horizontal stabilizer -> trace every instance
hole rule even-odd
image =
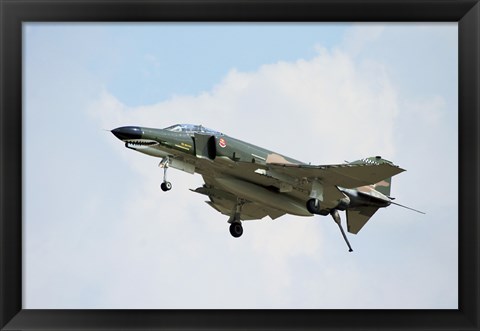
[[[347,209],[347,224],[348,232],[355,234],[357,234],[374,214],[378,209],[378,207],[368,206],[359,207]]]

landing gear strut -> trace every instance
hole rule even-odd
[[[343,237],[349,249],[349,252],[353,252],[353,250],[348,240],[341,224],[341,219],[339,213],[337,209],[333,209],[330,213],[332,215],[333,219],[338,225],[339,227]]]
[[[306,207],[309,212],[313,214],[317,214],[325,216],[329,213],[330,213],[333,218],[333,219],[337,224],[339,227],[343,237],[349,249],[349,253],[353,251],[341,224],[341,220],[340,215],[337,209],[333,209],[329,211],[327,210],[329,209],[322,209],[321,207],[320,200],[316,198],[312,198],[307,201],[306,206]]]
[[[166,180],[167,174],[167,169],[169,166],[170,161],[168,156],[167,156],[160,162],[159,167],[163,168],[164,172],[163,179],[163,181],[160,186],[162,190],[163,191],[167,191],[171,190],[172,186],[172,184]]]

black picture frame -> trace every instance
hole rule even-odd
[[[121,329],[125,330],[208,329],[279,329],[455,329],[478,330],[480,326],[479,309],[479,218],[479,137],[480,5],[477,0],[444,0],[384,1],[341,0],[333,1],[311,0],[227,0],[144,0],[100,1],[78,0],[69,1],[45,0],[0,0],[1,79],[0,140],[0,229],[1,233],[0,310],[0,326],[2,330],[33,330],[74,329],[78,330]],[[459,22],[459,198],[459,310],[40,310],[22,309],[22,22],[53,22],[57,21],[87,22],[187,21],[244,22],[364,22],[437,22],[442,21]]]

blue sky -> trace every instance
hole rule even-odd
[[[457,24],[109,24],[39,24],[24,24],[24,308],[458,308],[457,235],[458,224],[457,181],[458,125]],[[329,218],[285,216],[274,221],[245,222],[242,239],[231,239],[225,217],[204,203],[205,198],[187,190],[202,185],[201,177],[171,170],[168,175],[175,188],[166,194],[159,189],[163,171],[157,167],[159,160],[128,150],[106,130],[125,125],[163,127],[182,122],[198,123],[301,160],[318,164],[336,163],[379,154],[408,170],[394,178],[392,192],[398,202],[428,212],[425,216],[394,206],[380,210],[358,235],[348,235],[355,251],[349,254],[335,224]]]

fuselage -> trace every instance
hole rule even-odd
[[[216,151],[215,155],[210,155],[210,159],[214,160],[218,157],[226,157],[234,161],[266,164],[267,159],[274,162],[286,162],[298,164],[302,164],[302,162],[282,155],[255,145],[239,140],[216,131],[205,129],[199,132],[193,131],[172,131],[167,129],[163,129],[136,127],[124,127],[113,130],[137,132],[139,135],[117,134],[117,137],[125,142],[127,147],[152,156],[163,157],[166,155],[182,155],[195,157],[199,155],[199,151],[198,140],[195,139],[195,135],[211,138],[215,146],[211,149]]]
[[[243,199],[257,202],[293,215],[306,216],[313,216],[304,205],[310,194],[308,183],[299,182],[298,179],[288,178],[277,173],[265,171],[240,172],[235,169],[235,162],[251,163],[253,169],[270,163],[283,164],[306,164],[292,158],[237,139],[216,131],[208,129],[198,125],[176,125],[163,129],[140,127],[121,127],[111,131],[115,136],[125,142],[125,147],[152,156],[162,158],[171,157],[170,166],[189,173],[198,173],[216,182],[216,186],[222,187],[227,191]],[[390,199],[371,187],[366,187],[362,190],[338,188],[344,193],[344,198],[333,201],[322,201],[322,206],[327,210],[335,208],[342,210],[341,205],[353,205],[372,204],[384,207],[390,205]],[[280,179],[283,184],[275,186]]]

